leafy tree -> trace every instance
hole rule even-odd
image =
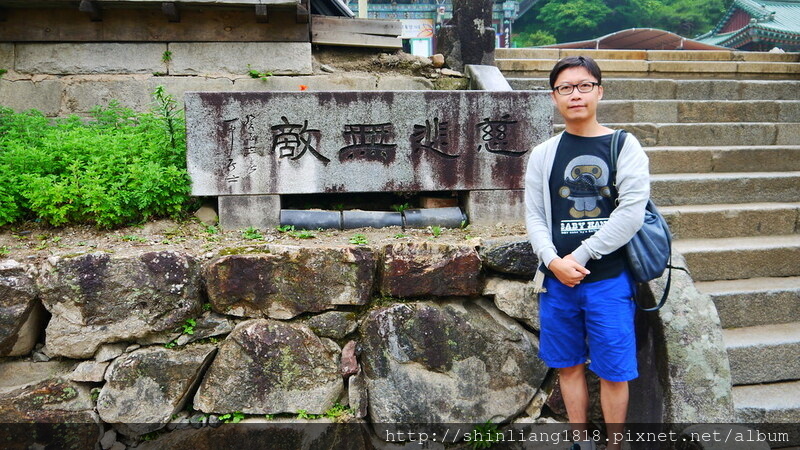
[[[541,30],[537,30],[532,32],[527,32],[515,33],[513,36],[513,41],[514,47],[531,47],[547,45],[551,45],[557,43],[556,37],[547,31]]]
[[[577,40],[594,37],[600,25],[612,11],[600,0],[566,0],[564,1],[551,1],[544,6],[537,17],[538,20],[548,25],[547,31],[552,31],[560,41],[571,40]]]
[[[702,34],[711,30],[721,18],[727,10],[727,0],[670,0],[661,19],[664,23],[665,28],[683,36],[692,37]]]
[[[555,36],[560,43],[595,38],[617,31],[630,28],[656,28],[668,30],[687,37],[693,37],[708,31],[718,22],[725,12],[729,0],[541,0],[515,22],[515,30],[520,38],[515,40],[518,46],[537,45],[547,45],[546,42],[531,40],[535,32],[548,33]]]
[[[664,1],[670,0],[606,0],[605,3],[613,11],[605,19],[600,28],[600,36],[624,29],[633,28],[647,28],[652,27],[659,28],[663,28],[662,18],[665,13],[665,8]]]

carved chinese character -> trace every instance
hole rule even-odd
[[[287,157],[293,160],[298,160],[308,151],[319,160],[326,164],[331,161],[317,151],[321,136],[320,130],[307,128],[308,124],[306,119],[302,125],[298,124],[291,124],[285,116],[281,116],[283,124],[272,126],[271,129],[273,136],[272,152],[278,150],[279,158],[283,158]]]
[[[246,156],[252,153],[256,153],[256,145],[258,140],[258,136],[254,134],[255,130],[253,122],[255,118],[255,116],[249,113],[245,118],[243,125],[243,132],[242,141],[243,155]]]
[[[509,144],[508,137],[510,128],[518,122],[511,120],[510,114],[504,114],[500,120],[492,120],[486,118],[476,126],[480,135],[479,138],[483,143],[478,145],[478,151],[480,151],[484,145],[488,152],[512,156],[520,156],[528,150],[509,150]]]
[[[447,152],[449,145],[447,134],[448,130],[448,122],[444,121],[440,122],[438,118],[434,118],[433,123],[426,119],[425,125],[415,124],[413,132],[410,137],[412,154],[423,149],[434,151],[438,154],[447,158],[457,158],[459,154],[451,154]]]
[[[236,124],[241,119],[237,118],[229,119],[223,120],[223,133],[228,135],[229,144],[226,148],[226,156],[230,158],[233,153],[234,149],[235,136],[234,133],[238,128]]]
[[[390,123],[383,123],[381,124],[348,124],[344,126],[343,136],[348,145],[339,150],[339,157],[340,161],[349,161],[357,159],[371,161],[380,161],[384,163],[388,163],[394,160],[396,152],[396,144],[392,142],[394,139],[394,126]]]

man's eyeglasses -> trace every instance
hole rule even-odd
[[[593,90],[595,86],[599,86],[601,84],[598,82],[583,82],[578,84],[563,84],[556,87],[552,89],[557,92],[561,95],[567,95],[572,94],[576,87],[580,93],[588,93]]]

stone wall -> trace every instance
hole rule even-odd
[[[38,264],[5,260],[0,265],[0,318],[4,324],[0,338],[0,423],[75,423],[70,439],[91,444],[104,438],[103,448],[134,444],[145,438],[194,448],[227,432],[220,422],[235,417],[273,429],[289,422],[318,427],[330,423],[336,410],[346,406],[350,411],[335,420],[351,424],[371,424],[373,431],[363,439],[380,441],[403,424],[424,422],[431,432],[447,432],[447,424],[514,423],[523,427],[553,421],[563,409],[553,376],[538,357],[538,317],[536,295],[528,281],[537,264],[528,244],[522,239],[486,240],[480,247],[417,241],[380,246],[302,247],[271,244],[224,250],[199,256],[175,251],[96,253],[54,256]],[[653,365],[669,365],[673,384],[711,376],[718,365],[701,338],[694,346],[703,347],[708,363],[686,369],[692,376],[681,376],[682,360],[696,365],[692,346],[667,363],[654,360],[665,357],[665,344],[645,334],[639,360],[647,377],[632,386],[631,421],[692,420],[691,412],[661,413],[662,401],[672,408],[679,401],[691,403],[710,392],[680,392],[681,399],[661,399],[672,392],[651,372]],[[61,444],[65,436],[33,432],[22,426],[6,428],[28,443]],[[720,383],[714,402],[723,406],[726,396]],[[723,410],[696,416],[724,420]],[[685,343],[691,335],[671,338]],[[189,437],[173,437],[189,430]]]
[[[193,42],[169,43],[26,43],[0,42],[0,69],[8,71],[0,77],[0,105],[20,111],[36,108],[48,116],[87,115],[92,107],[106,105],[112,98],[137,111],[147,111],[151,104],[151,94],[156,86],[163,85],[168,93],[181,100],[185,91],[298,91],[302,85],[311,90],[429,90],[438,85],[449,89],[455,86],[447,76],[412,76],[395,72],[369,71],[369,64],[348,73],[341,72],[334,66],[317,63],[312,54],[312,44],[300,42],[222,42],[209,43]],[[273,74],[264,80],[250,78],[250,69]],[[365,55],[355,52],[352,59],[358,60]],[[422,64],[418,61],[404,61],[405,65]],[[388,66],[401,64],[389,61]]]
[[[321,416],[338,404],[352,408],[346,419],[382,424],[403,422],[474,423],[540,416],[541,406],[530,408],[532,399],[544,386],[547,369],[537,357],[538,342],[530,311],[536,300],[525,282],[504,279],[498,272],[485,269],[476,247],[423,242],[405,242],[374,249],[366,246],[310,248],[269,244],[244,248],[231,248],[203,257],[172,251],[111,254],[103,252],[56,256],[36,265],[5,259],[0,267],[0,303],[3,328],[0,367],[0,422],[69,422],[95,424],[78,433],[86,443],[111,430],[127,445],[150,433],[184,428],[198,419],[215,424],[226,414],[240,412],[250,419],[272,415],[279,421],[294,418],[298,413]],[[505,246],[481,250],[503,254]],[[499,258],[508,261],[520,257],[516,254]],[[36,340],[44,334],[44,346]]]

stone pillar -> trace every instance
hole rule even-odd
[[[479,225],[493,225],[499,222],[510,224],[511,223],[524,223],[525,217],[524,190],[474,190],[468,192],[465,203],[465,208],[469,223]]]
[[[218,202],[220,227],[225,230],[234,230],[252,227],[262,230],[275,227],[280,224],[280,195],[236,195],[234,196],[218,196]]]
[[[437,34],[437,45],[436,52],[444,55],[446,63],[451,69],[462,71],[465,64],[494,65],[495,32],[492,26],[492,12],[493,0],[453,0],[453,16],[448,24],[442,26]]]

